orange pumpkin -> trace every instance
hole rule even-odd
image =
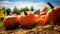
[[[47,12],[45,11],[43,12],[42,12],[38,15],[41,15],[39,16],[46,15]]]
[[[7,16],[4,20],[4,25],[6,29],[12,29],[18,26],[19,19],[18,21],[18,16]]]
[[[59,24],[60,20],[60,6],[55,7],[55,9],[50,3],[46,3],[51,7],[51,10],[47,12],[46,17],[47,17],[46,20],[47,25],[49,23],[53,23],[51,22],[56,23],[58,22]]]
[[[40,15],[40,16],[45,15],[46,15],[47,11],[47,7],[45,7],[41,10]]]
[[[35,15],[35,20],[37,23],[40,19],[40,16],[39,15]]]
[[[39,15],[39,19],[37,24],[45,25],[46,23],[45,24],[46,20],[44,19],[46,19],[47,7],[44,7],[41,11]]]
[[[47,11],[46,13],[47,9],[47,7],[46,7],[42,9],[40,13],[40,21],[42,25],[44,25],[48,24],[48,21],[49,23],[51,18],[48,18],[51,17],[51,14],[49,17],[48,16]],[[49,5],[53,8],[53,7],[50,3],[46,3]],[[48,12],[50,12],[49,10]]]
[[[47,12],[46,17],[47,15],[47,23],[52,22],[56,22],[54,23],[60,22],[60,6],[59,6],[57,7],[56,7]]]
[[[19,25],[20,23],[21,27],[28,27],[34,25],[36,21],[35,20],[35,15],[30,12],[31,13],[26,13],[28,12],[24,11],[24,15],[21,15],[20,18]]]
[[[47,7],[43,7],[41,10],[41,12],[47,11]]]
[[[41,25],[46,25],[46,15],[42,15],[40,18]]]

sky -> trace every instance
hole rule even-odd
[[[60,6],[60,0],[0,0],[0,7],[5,6],[7,8],[11,8],[12,9],[16,6],[18,8],[26,7],[30,8],[32,5],[34,8],[35,9],[40,9],[46,6],[46,7],[50,7],[47,5],[47,2],[49,2],[54,6]]]

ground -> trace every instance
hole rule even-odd
[[[59,25],[55,25],[51,26],[52,25],[48,25],[44,26],[38,26],[28,29],[30,28],[24,28],[18,27],[17,29],[11,30],[6,30],[4,27],[0,28],[0,34],[60,34],[60,26]]]

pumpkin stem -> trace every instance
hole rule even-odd
[[[27,15],[27,13],[28,12],[24,11],[24,15]]]
[[[47,4],[51,7],[52,10],[54,7],[51,3],[48,2]]]

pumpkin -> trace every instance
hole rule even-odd
[[[35,20],[37,24],[40,19],[40,16],[39,15],[35,15]]]
[[[40,16],[45,15],[46,15],[47,11],[47,7],[44,7],[40,12]]]
[[[40,25],[38,26],[42,25],[46,25],[46,15],[42,15],[42,17],[41,15],[38,21],[37,20],[37,25]]]
[[[40,18],[41,25],[46,25],[46,15],[42,15]]]
[[[43,7],[41,10],[41,12],[47,11],[47,7]]]
[[[11,15],[13,16],[8,16],[5,18],[4,19],[4,27],[7,29],[12,29],[18,26],[19,23],[17,22],[19,22],[18,17],[19,16],[15,16]]]
[[[47,12],[46,16],[47,18],[46,19],[46,23],[53,23],[51,22],[56,23],[58,22],[59,24],[60,20],[60,6],[55,7],[55,9],[49,2],[48,5],[50,5],[51,9],[51,10]]]
[[[37,16],[39,16],[38,19],[37,24],[40,25],[45,25],[46,23],[45,24],[46,20],[44,19],[46,19],[47,7],[44,7],[41,11],[39,15]]]
[[[47,12],[46,17],[47,15],[47,22],[56,22],[54,23],[60,22],[60,6],[56,7]]]
[[[26,13],[28,12],[24,11],[24,15],[21,15],[20,18],[19,25],[20,23],[21,27],[29,27],[35,24],[36,20],[35,22],[35,15],[30,12],[31,13]]]
[[[45,11],[43,12],[42,12],[38,15],[41,15],[39,16],[46,15],[47,12]]]

